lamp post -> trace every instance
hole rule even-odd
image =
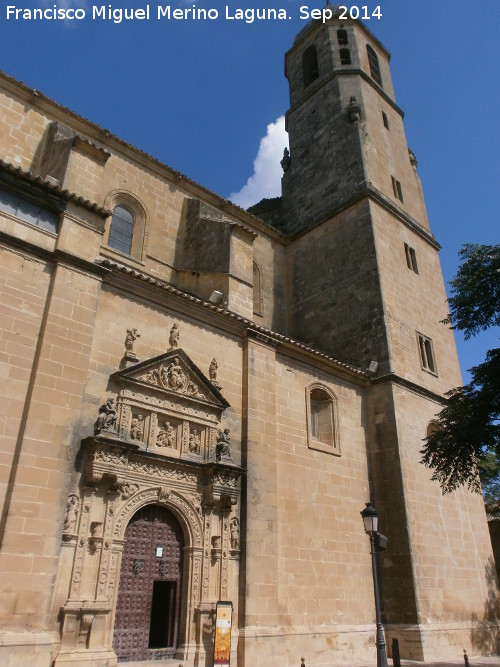
[[[365,509],[360,512],[363,520],[365,531],[369,536],[370,540],[373,579],[376,614],[376,637],[377,659],[377,667],[388,667],[386,652],[386,646],[381,622],[380,605],[377,572],[375,538],[377,533],[378,521],[378,510],[370,503],[366,503]]]

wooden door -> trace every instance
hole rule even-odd
[[[113,647],[120,662],[160,659],[174,657],[177,641],[179,621],[182,578],[183,534],[177,519],[167,510],[158,506],[151,505],[143,508],[134,515],[126,529],[124,550],[122,560],[113,641]]]

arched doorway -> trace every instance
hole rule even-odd
[[[113,647],[120,661],[151,660],[174,657],[178,639],[182,578],[182,562],[184,542],[182,530],[178,521],[167,509],[154,505],[148,505],[137,512],[127,526],[120,575],[118,596],[114,628]]]

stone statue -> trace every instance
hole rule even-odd
[[[361,116],[361,108],[357,102],[356,97],[352,96],[350,98],[350,102],[348,110],[349,119],[351,123],[355,122],[360,120]]]
[[[127,333],[125,341],[125,346],[126,354],[135,356],[133,349],[134,343],[136,339],[140,337],[140,334],[138,333],[136,327],[132,329],[127,329]]]
[[[109,398],[99,409],[99,414],[94,426],[94,434],[96,435],[103,431],[114,431],[117,418],[117,414],[113,398]]]
[[[176,444],[176,435],[174,427],[167,421],[165,421],[163,426],[159,429],[156,442],[156,446],[161,447],[166,447],[175,448]]]
[[[229,436],[230,430],[226,428],[223,432],[219,432],[219,436],[216,445],[216,461],[231,461],[233,460],[231,455],[230,440]]]
[[[190,432],[188,450],[190,453],[199,454],[200,452],[200,439],[197,429]]]
[[[175,357],[172,363],[170,363],[166,370],[166,385],[170,388],[174,389],[179,390],[184,386],[185,380],[185,375],[180,364],[178,357]],[[161,378],[165,385],[164,377]]]
[[[79,510],[79,499],[75,494],[71,494],[68,498],[66,512],[63,525],[63,533],[74,533],[78,516]]]
[[[178,347],[179,339],[180,336],[178,327],[177,323],[174,323],[170,331],[169,342],[170,347],[169,349],[171,350]]]
[[[289,151],[287,147],[286,148],[285,146],[282,160],[280,161],[281,167],[282,165],[283,172],[287,172],[290,166],[291,162]]]
[[[130,438],[133,440],[143,440],[144,434],[144,418],[142,415],[138,415],[133,418],[131,423],[130,434]]]
[[[210,364],[209,369],[209,377],[212,382],[215,383],[217,382],[217,376],[218,364],[215,358],[213,358]]]
[[[237,517],[232,517],[230,524],[230,533],[231,549],[239,549],[239,521]]]

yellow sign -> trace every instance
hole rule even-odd
[[[232,616],[232,602],[221,602],[217,603],[216,611],[215,634],[214,657],[214,666],[221,667],[230,667],[231,636]]]

